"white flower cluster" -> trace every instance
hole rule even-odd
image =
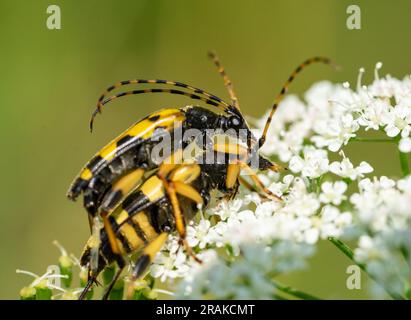
[[[359,240],[358,247],[355,251],[355,257],[357,261],[366,265],[366,271],[377,281],[370,284],[371,293],[377,298],[386,298],[386,291],[390,292],[392,297],[402,299],[406,296],[409,300],[411,296],[410,288],[411,272],[411,258],[408,254],[411,250],[411,234],[409,228],[408,231],[388,231],[376,234],[372,236],[368,235],[362,235]],[[405,293],[403,296],[397,293]]]
[[[399,147],[402,152],[411,152],[411,140],[409,136],[411,120],[411,79],[409,75],[402,81],[389,76],[379,79],[378,70],[383,65],[378,63],[375,70],[376,78],[370,86],[362,86],[361,80],[364,70],[360,69],[356,91],[350,89],[350,84],[335,85],[327,81],[316,83],[305,95],[306,104],[294,96],[287,97],[279,107],[267,137],[268,143],[264,146],[262,151],[267,154],[278,156],[281,161],[287,162],[301,153],[306,154],[304,151],[307,139],[318,148],[326,148],[332,152],[337,152],[351,139],[356,137],[357,133],[360,129],[384,131],[388,137],[400,140]],[[324,155],[314,154],[312,148],[305,158],[304,163],[310,163],[311,156],[324,158]],[[266,116],[257,121],[257,136],[261,131],[265,122]],[[317,170],[313,174],[320,174],[323,161],[319,161]]]
[[[362,180],[358,183],[359,192],[352,195],[350,199],[356,210],[358,219],[360,223],[366,225],[373,233],[394,230],[405,230],[411,226],[411,212],[410,208],[411,200],[411,176],[395,181],[384,176],[379,178],[375,177],[371,180],[367,178]]]
[[[243,254],[235,263],[229,266],[220,259],[207,269],[197,274],[194,283],[190,278],[185,280],[179,287],[177,293],[179,298],[192,299],[200,299],[204,298],[204,292],[208,293],[206,298],[217,299],[277,299],[275,284],[272,279],[276,275],[286,271],[288,272],[304,268],[306,264],[306,259],[310,257],[314,251],[313,246],[302,244],[297,244],[290,241],[276,242],[269,246],[264,246],[253,244],[244,244],[240,247]]]
[[[411,176],[395,181],[383,176],[373,180],[367,179],[361,180],[358,184],[359,192],[352,195],[350,199],[357,213],[357,221],[356,228],[360,228],[358,246],[354,251],[356,261],[366,265],[368,273],[378,280],[378,285],[374,282],[371,287],[373,294],[380,299],[384,297],[383,287],[391,292],[406,292],[407,288],[403,279],[411,280],[411,213],[410,209],[411,199]]]
[[[373,171],[371,158],[354,165],[341,149],[352,140],[361,141],[361,132],[372,130],[379,132],[377,139],[392,141],[403,154],[411,151],[410,127],[411,123],[411,77],[399,80],[389,76],[380,79],[378,71],[381,67],[380,63],[376,65],[374,82],[368,86],[362,86],[361,81],[364,70],[360,70],[356,90],[352,90],[347,82],[339,86],[328,82],[317,82],[305,95],[305,102],[291,95],[281,103],[268,133],[267,142],[261,151],[267,156],[285,163],[289,170],[286,175],[271,173],[260,173],[260,179],[283,201],[271,201],[261,198],[258,194],[241,189],[235,201],[220,202],[213,208],[202,214],[199,221],[188,226],[188,241],[204,264],[200,266],[184,254],[175,237],[171,237],[166,248],[157,256],[151,270],[151,275],[164,281],[177,278],[193,279],[201,273],[197,272],[221,263],[217,257],[224,251],[233,260],[241,259],[244,246],[257,243],[270,248],[275,243],[283,242],[304,245],[315,245],[319,240],[331,237],[340,238],[357,226],[355,260],[366,265],[370,262],[374,278],[381,276],[383,284],[392,278],[392,268],[376,267],[375,261],[390,263],[400,250],[406,250],[406,259],[410,260],[411,252],[411,177],[395,180],[384,177],[365,177]],[[254,121],[256,137],[261,134],[266,117]],[[217,271],[223,273],[218,281],[225,283],[231,273],[219,266]],[[402,269],[394,273],[403,276],[408,273]],[[340,155],[339,161],[330,162],[330,158]],[[266,283],[261,285],[261,292],[265,292]],[[400,292],[397,280],[394,291]],[[231,271],[236,269],[235,264],[231,264]],[[395,234],[401,234],[397,243]],[[250,296],[243,292],[242,297]],[[274,270],[273,262],[269,266]]]

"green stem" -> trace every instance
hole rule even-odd
[[[355,137],[351,139],[351,141],[358,142],[396,142],[396,140],[391,138],[371,138],[359,137]]]
[[[273,298],[277,300],[288,300],[288,299],[282,296],[277,294],[273,294]]]
[[[391,291],[387,289],[384,285],[380,284],[376,278],[371,274],[367,272],[366,265],[361,263],[360,263],[355,260],[354,255],[352,249],[339,239],[333,237],[329,237],[328,240],[332,243],[343,253],[352,261],[364,271],[370,278],[376,282],[381,285],[381,286],[387,293],[392,298],[396,300],[405,300],[405,298],[400,294]]]
[[[288,286],[286,286],[275,281],[272,281],[272,282],[277,289],[283,292],[303,300],[321,300],[321,299],[317,297],[312,295],[293,288]]]
[[[328,240],[332,243],[346,255],[349,259],[354,260],[354,254],[351,248],[346,245],[345,243],[338,239],[333,237],[329,237]],[[356,263],[360,268],[364,270],[365,266],[362,264],[356,262]]]
[[[400,248],[400,251],[402,255],[404,258],[404,259],[410,268],[411,270],[411,263],[408,250],[407,249],[403,244]]]
[[[400,151],[399,152],[399,158],[402,172],[403,176],[405,176],[409,175],[410,172],[408,162],[407,154]]]

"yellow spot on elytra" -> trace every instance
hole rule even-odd
[[[81,173],[80,177],[82,178],[80,179],[86,180],[90,180],[92,176],[92,173],[90,169],[86,168],[84,168]]]
[[[132,218],[133,222],[138,225],[141,229],[146,235],[149,241],[150,241],[156,237],[157,235],[156,231],[154,229],[150,223],[150,220],[149,222],[148,218],[144,212],[140,212]]]
[[[136,250],[143,246],[144,244],[143,240],[139,237],[134,229],[130,224],[126,223],[121,226],[120,231],[128,243],[131,250]]]
[[[189,165],[184,165],[176,169],[172,172],[170,177],[172,181],[178,181],[186,183],[190,183],[196,179],[197,179],[201,172],[201,167],[197,164],[193,164]]]
[[[116,143],[110,143],[110,144],[103,148],[100,152],[100,156],[106,160],[109,161],[113,159],[115,155],[116,150],[117,148]]]
[[[128,135],[142,138],[147,139],[151,137],[155,129],[160,126],[168,128],[173,126],[175,122],[183,122],[185,119],[184,115],[177,109],[166,109],[152,114],[150,117],[159,116],[158,120],[154,122],[147,119],[141,121],[136,124],[130,128],[123,134],[119,138],[124,137],[122,136]]]
[[[141,190],[144,195],[152,202],[154,202],[165,196],[164,195],[163,182],[156,176],[154,176],[150,178],[141,186]]]
[[[114,186],[113,185],[113,190],[120,190],[124,196],[125,195],[127,194],[136,186],[137,186],[141,179],[144,173],[144,169],[138,169],[126,175],[116,182]]]
[[[124,210],[123,210],[117,215],[116,219],[116,223],[119,225],[123,223],[129,216],[128,212]]]
[[[173,128],[177,122],[182,123],[185,119],[184,114],[178,109],[173,108],[171,109],[165,109],[151,114],[150,116],[159,116],[158,120],[154,122],[147,119],[142,120],[132,126],[108,144],[97,153],[97,155],[102,157],[108,161],[112,160],[115,156],[117,149],[117,142],[121,139],[128,135],[138,138],[147,139],[151,137],[154,131],[158,127],[164,127],[169,130]],[[79,176],[84,180],[88,181],[92,178],[92,174],[91,170],[87,168],[83,168]]]

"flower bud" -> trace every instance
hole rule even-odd
[[[78,300],[78,293],[75,292],[71,290],[69,290],[65,292],[61,295],[61,300]]]
[[[159,297],[158,296],[157,292],[148,288],[147,288],[143,290],[143,295],[145,299],[143,300],[155,300]]]
[[[51,300],[52,294],[52,290],[48,287],[47,280],[45,279],[43,279],[34,286],[34,288],[36,292],[36,300]]]
[[[31,286],[26,286],[28,287],[23,287],[20,291],[20,299],[23,300],[36,300],[36,289]]]
[[[65,249],[56,241],[54,241],[53,244],[56,245],[59,250],[60,250],[61,254],[58,260],[60,270],[60,274],[64,276],[65,276],[62,280],[63,286],[67,288],[70,287],[72,280],[72,276],[73,262],[71,258],[68,255]]]
[[[128,299],[137,300],[146,300],[145,293],[144,295],[145,290],[150,290],[149,284],[146,280],[140,279],[130,283],[128,291]]]

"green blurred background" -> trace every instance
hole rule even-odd
[[[401,78],[410,72],[411,43],[409,39],[411,2],[407,0],[385,1],[303,1],[181,1],[120,0],[116,1],[0,0],[0,7],[0,115],[2,183],[1,187],[0,242],[0,299],[17,299],[19,289],[31,280],[14,272],[17,267],[43,274],[47,265],[56,263],[59,251],[50,243],[56,238],[71,252],[79,255],[88,236],[88,223],[81,202],[73,203],[64,197],[70,183],[81,167],[100,147],[142,116],[161,107],[189,104],[184,97],[161,95],[131,97],[112,104],[97,120],[93,136],[88,132],[88,119],[97,99],[104,88],[116,81],[131,78],[162,78],[187,82],[226,98],[222,81],[206,56],[207,50],[213,49],[217,51],[234,83],[244,112],[254,116],[261,116],[270,105],[284,80],[296,65],[306,58],[315,55],[328,55],[344,67],[338,74],[323,66],[315,66],[301,76],[290,91],[301,94],[315,81],[326,79],[355,83],[358,67],[366,67],[365,81],[373,80],[373,67],[378,60],[384,62],[382,73],[388,72]],[[324,242],[308,271],[283,279],[287,283],[325,298],[367,298],[366,290],[348,291],[345,284],[348,261],[329,244]],[[350,148],[347,152],[354,162],[366,159],[375,166],[377,174],[399,175],[399,167],[394,146],[362,145],[359,149]],[[360,5],[362,16],[362,30],[346,29],[346,7],[354,3]],[[62,30],[46,29],[46,7],[52,4],[60,5],[62,17]]]

